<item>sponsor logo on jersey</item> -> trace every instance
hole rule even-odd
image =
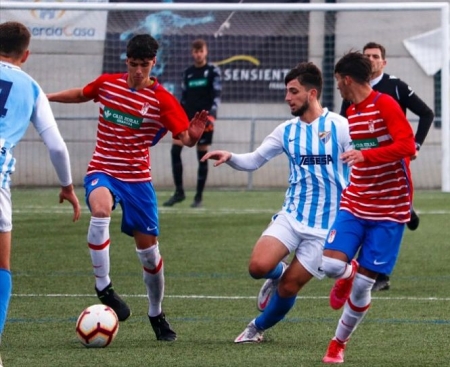
[[[299,161],[300,159],[299,165],[327,165],[331,163],[334,163],[333,159],[331,155],[304,155],[300,157]]]
[[[202,87],[207,86],[208,82],[209,81],[205,78],[203,79],[195,79],[188,82],[188,87],[193,88],[198,87]]]
[[[375,138],[370,138],[372,139],[367,139],[353,140],[352,143],[355,149],[358,150],[363,150],[378,147],[379,145],[378,140]]]
[[[135,116],[119,111],[112,109],[106,106],[103,111],[103,118],[107,121],[116,124],[134,129],[139,129],[141,126],[144,118]]]

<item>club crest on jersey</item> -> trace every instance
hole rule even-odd
[[[334,229],[332,230],[331,230],[328,236],[327,242],[330,243],[332,243],[334,241],[336,233],[336,230]]]
[[[374,122],[373,120],[369,120],[368,123],[368,128],[370,133],[373,133],[375,129],[374,126]]]
[[[331,136],[331,135],[330,131],[322,131],[324,132],[319,132],[319,134],[318,135],[320,140],[325,144],[330,140]]]
[[[146,102],[145,102],[142,107],[140,112],[141,112],[142,115],[148,114],[147,113],[150,107],[150,104]]]

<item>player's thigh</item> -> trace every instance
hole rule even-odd
[[[0,232],[10,232],[12,229],[12,208],[11,193],[8,188],[0,188]]]
[[[318,279],[323,279],[325,275],[322,268],[322,259],[324,243],[327,236],[327,230],[320,229],[303,226],[301,237],[301,241],[295,252],[295,258],[307,272]]]
[[[114,194],[114,179],[108,175],[101,173],[93,173],[85,176],[84,181],[86,203],[93,217],[109,217],[120,199]]]
[[[289,251],[285,245],[277,238],[271,235],[262,235],[258,240],[253,249],[250,259],[249,267],[251,272],[256,274],[261,272],[261,275],[270,271],[285,257],[289,254]]]
[[[124,233],[134,237],[136,232],[149,236],[148,239],[152,244],[151,236],[156,237],[159,235],[159,219],[157,207],[157,200],[155,191],[151,182],[145,182],[141,183],[121,183],[122,188],[121,192],[122,224],[121,228]]]
[[[371,221],[372,225],[367,227],[365,240],[358,255],[358,261],[361,267],[365,268],[373,272],[385,274],[390,274],[394,267],[398,257],[403,236],[405,224],[389,221]]]
[[[9,189],[5,188],[0,188],[0,268],[10,270],[11,241],[12,219],[12,209],[11,194]]]
[[[328,251],[338,251],[346,255],[348,260],[353,259],[364,240],[365,236],[365,220],[359,219],[349,212],[345,210],[340,210],[337,215],[335,221],[329,231],[324,247],[324,255],[326,256]]]

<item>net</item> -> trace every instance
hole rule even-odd
[[[349,50],[361,50],[365,43],[375,40],[387,48],[387,66],[385,71],[402,79],[435,111],[437,117],[417,160],[411,164],[416,188],[450,190],[450,181],[444,172],[448,162],[446,155],[448,112],[447,106],[441,106],[442,85],[448,90],[448,71],[441,78],[442,52],[420,52],[420,37],[441,27],[447,7],[423,4],[425,8],[412,8],[410,2],[404,4],[382,1],[378,7],[367,3],[338,2],[335,7],[317,2],[296,2],[261,3],[258,8],[247,9],[254,3],[248,1],[232,4],[147,2],[141,4],[109,3],[100,0],[75,3],[57,2],[40,2],[26,5],[22,2],[1,2],[2,20],[19,20],[29,27],[33,35],[31,49],[32,55],[24,67],[41,85],[48,92],[83,86],[102,73],[125,71],[125,46],[131,36],[138,33],[151,33],[159,42],[158,62],[153,72],[166,88],[179,98],[182,71],[191,64],[190,45],[195,38],[205,38],[209,51],[209,61],[219,66],[222,72],[223,92],[212,148],[242,153],[252,150],[278,125],[291,117],[284,100],[284,75],[300,61],[313,61],[322,69],[324,77],[322,104],[339,113],[341,98],[335,86],[333,71],[336,60]],[[51,104],[71,154],[75,184],[81,184],[95,141],[97,108],[93,102],[79,105]],[[207,187],[249,188],[286,187],[288,175],[286,157],[280,156],[253,174],[234,171],[230,167],[210,168]],[[15,185],[54,185],[57,181],[43,145],[31,128],[25,139],[16,149],[18,164],[13,180]],[[173,187],[170,159],[171,136],[166,136],[152,151],[152,168],[154,183],[160,187]],[[196,185],[197,163],[195,149],[185,149],[183,153],[184,179],[187,189]],[[417,116],[408,113],[414,132],[417,128]],[[438,35],[438,51],[445,39]],[[18,9],[10,4],[21,3],[25,8]],[[437,71],[428,67],[438,64]]]

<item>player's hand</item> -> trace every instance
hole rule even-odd
[[[207,153],[201,158],[201,162],[203,162],[209,159],[212,159],[217,161],[212,166],[216,167],[228,161],[231,157],[231,153],[227,151],[216,150]]]
[[[61,187],[61,190],[59,196],[59,202],[60,204],[64,202],[64,199],[68,201],[72,204],[73,208],[73,222],[77,221],[80,218],[81,214],[81,208],[77,197],[75,193],[73,185],[71,183],[71,185],[63,187]]]
[[[208,121],[208,116],[209,116],[207,111],[204,110],[200,112],[197,112],[193,118],[191,119],[190,124],[188,129],[188,133],[191,140],[196,142],[199,140],[205,129],[205,127]]]
[[[417,159],[418,155],[419,155],[419,151],[417,150],[416,149],[416,153],[410,157],[410,159],[411,161]]]
[[[354,165],[356,163],[364,162],[364,157],[361,151],[357,150],[351,150],[341,154],[341,158],[343,162],[348,164],[350,167]]]

